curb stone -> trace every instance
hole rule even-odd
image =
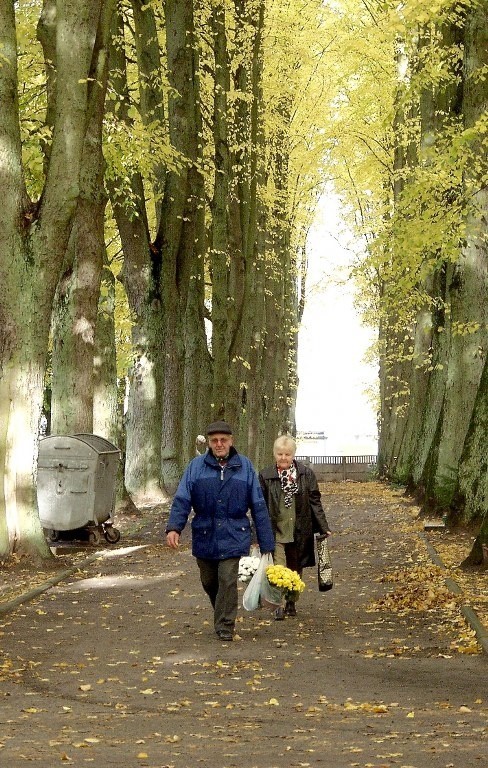
[[[481,621],[476,613],[470,606],[463,603],[460,608],[461,612],[467,623],[476,634],[477,641],[485,654],[488,654],[488,630]],[[424,533],[419,533],[420,537],[425,544],[430,557],[434,564],[446,571],[448,570],[436,550]],[[462,590],[454,579],[448,576],[444,580],[447,587],[454,595],[458,596],[462,595]]]
[[[103,553],[98,552],[91,555],[82,561],[71,567],[59,573],[59,574],[36,587],[23,593],[17,597],[0,604],[0,616],[8,613],[22,604],[28,602],[57,584],[77,571],[85,565],[87,565],[103,556]]]

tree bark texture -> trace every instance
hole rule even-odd
[[[230,365],[230,351],[233,329],[231,310],[235,297],[231,296],[229,283],[231,274],[235,269],[235,261],[240,262],[240,250],[230,248],[230,225],[229,194],[231,185],[232,163],[229,148],[229,117],[228,96],[230,89],[230,65],[227,47],[227,38],[225,2],[213,5],[210,22],[212,32],[214,60],[213,79],[214,84],[213,105],[214,176],[213,185],[213,195],[211,203],[211,245],[210,264],[212,287],[212,342],[213,376],[212,410],[216,418],[225,418],[234,425],[237,414],[235,407],[230,407],[228,381]]]
[[[264,21],[264,4],[260,2],[243,2],[236,0],[234,8],[236,62],[229,58],[226,43],[224,4],[215,10],[213,18],[214,54],[214,136],[215,170],[212,212],[212,253],[211,257],[212,305],[213,409],[214,417],[228,419],[234,426],[237,442],[242,450],[247,450],[256,440],[249,432],[250,425],[259,423],[259,414],[256,410],[256,398],[249,397],[252,383],[259,374],[263,340],[262,328],[265,272],[261,265],[264,239],[258,234],[259,190],[263,183],[264,150],[262,128],[262,33]],[[229,109],[228,93],[232,86],[239,96],[232,113]],[[248,57],[241,57],[242,50],[248,51]]]
[[[97,32],[89,81],[90,108],[84,144],[80,177],[80,190],[76,213],[65,259],[64,272],[58,287],[53,316],[52,395],[51,430],[58,434],[92,433],[94,385],[93,366],[95,338],[101,278],[105,253],[104,220],[106,201],[104,189],[104,167],[102,147],[102,132],[107,84],[109,36],[115,0],[110,0],[104,7]]]
[[[93,367],[93,432],[108,440],[117,446],[120,438],[119,421],[119,413],[117,391],[117,373],[115,315],[115,279],[105,256],[101,282],[101,290],[99,299],[95,333],[95,343]]]
[[[195,33],[193,2],[182,3],[177,0],[168,0],[165,4],[166,39],[168,78],[172,90],[168,106],[168,122],[171,145],[183,159],[183,167],[177,172],[173,170],[168,171],[157,234],[154,244],[161,264],[160,289],[162,299],[164,374],[162,395],[161,478],[169,493],[177,487],[183,466],[183,393],[185,377],[185,317],[203,316],[203,307],[198,305],[203,295],[200,289],[189,292],[190,280],[203,280],[201,208],[203,204],[203,182],[201,176],[201,125],[198,78],[198,50]],[[194,311],[189,308],[190,297],[198,303]],[[187,434],[196,430],[187,425]]]
[[[209,422],[211,414],[212,374],[212,363],[209,351],[205,323],[205,286],[207,237],[206,228],[206,195],[204,171],[203,132],[201,82],[201,51],[193,19],[193,31],[194,39],[192,65],[194,75],[193,100],[193,112],[195,124],[192,133],[192,162],[189,174],[189,189],[191,190],[190,213],[194,222],[187,234],[188,257],[191,261],[190,274],[183,319],[184,335],[183,407],[180,464],[180,472],[194,455],[195,449],[195,440],[198,434],[205,433],[205,425]]]
[[[125,435],[125,486],[132,497],[137,503],[156,502],[165,497],[161,484],[160,470],[161,462],[161,416],[162,382],[164,361],[161,348],[162,331],[161,302],[159,283],[160,266],[158,256],[152,246],[145,200],[144,181],[141,173],[135,169],[129,179],[130,195],[128,201],[119,191],[125,187],[117,177],[108,183],[109,194],[120,237],[124,258],[121,280],[125,288],[132,319],[131,331],[133,360],[129,372],[129,386],[127,410],[124,417]],[[121,42],[124,38],[122,16],[116,16],[114,20],[115,36],[111,51],[111,82],[119,104],[117,118],[130,127],[129,102],[126,56]],[[144,26],[137,26],[137,34],[142,38]],[[140,47],[145,49],[147,41],[141,38]],[[157,84],[153,80],[152,87],[157,90]],[[164,177],[158,184],[164,185]],[[157,96],[151,99],[157,103]]]
[[[445,383],[442,394],[442,409],[434,440],[421,481],[428,499],[441,508],[446,508],[456,502],[459,466],[480,383],[488,340],[488,274],[486,244],[486,194],[483,190],[476,192],[479,182],[471,176],[478,173],[480,179],[486,171],[486,162],[481,161],[481,171],[476,161],[464,182],[472,187],[467,195],[466,218],[466,238],[457,263],[446,267],[446,312],[447,318]],[[464,128],[471,128],[486,111],[487,101],[487,90],[484,79],[479,82],[475,71],[486,62],[486,30],[479,25],[479,10],[474,10],[469,18],[465,28],[464,62],[462,75],[463,89],[461,102],[458,90],[451,91],[449,105],[455,115],[461,104]],[[457,39],[458,31],[443,31],[447,39]],[[472,27],[477,27],[474,36]]]
[[[89,0],[83,4],[66,0],[58,3],[56,10],[56,102],[52,142],[42,198],[38,206],[32,205],[27,197],[23,180],[20,139],[17,88],[16,33],[13,3],[0,2],[0,39],[3,61],[0,71],[0,94],[2,101],[0,132],[3,138],[0,150],[0,180],[7,199],[0,213],[0,269],[3,287],[0,308],[2,323],[0,398],[2,405],[0,441],[0,475],[5,478],[0,490],[0,559],[16,550],[47,557],[51,555],[42,533],[37,511],[36,478],[39,424],[41,413],[52,303],[68,242],[79,193],[79,179],[90,101],[90,87],[86,84],[91,71],[96,34],[103,5],[100,0]]]
[[[488,429],[488,344],[486,338],[487,328],[485,324],[484,341],[475,351],[470,344],[471,355],[476,354],[477,366],[482,363],[483,369],[459,466],[459,490],[464,503],[462,515],[465,521],[481,520],[481,529],[477,542],[482,554],[481,562],[486,561],[486,546],[488,542],[488,469],[486,448]],[[488,32],[486,22],[488,3],[485,2],[470,14],[466,28],[464,65],[466,76],[466,83],[464,91],[464,115],[466,127],[471,127],[486,114],[488,107],[488,87],[486,78],[477,79],[475,75],[488,65]],[[488,194],[485,186],[480,183],[476,197],[477,225],[475,233],[471,241],[468,254],[475,263],[488,264],[488,253],[486,231],[488,216]],[[486,179],[487,156],[485,139],[484,146],[477,146],[475,154],[484,160],[476,172],[484,171]],[[484,286],[476,286],[476,296],[480,290],[486,290],[486,282]],[[482,308],[486,313],[486,305]]]

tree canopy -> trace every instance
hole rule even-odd
[[[409,485],[427,504],[485,522],[488,499],[483,427],[486,409],[487,285],[486,263],[487,93],[486,0],[390,3],[359,0],[164,0],[48,0],[17,4],[0,0],[0,177],[6,200],[0,215],[0,438],[0,558],[22,549],[48,556],[38,518],[35,492],[39,419],[47,402],[52,431],[104,433],[124,450],[124,486],[134,500],[154,500],[173,490],[207,420],[224,417],[234,423],[237,445],[259,465],[268,460],[275,435],[293,431],[297,382],[297,337],[305,296],[307,236],[319,199],[331,183],[341,199],[345,218],[362,244],[354,270],[366,319],[378,328],[381,472]]]

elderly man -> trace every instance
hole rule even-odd
[[[209,425],[207,431],[208,449],[206,453],[193,459],[188,465],[180,482],[173,500],[166,529],[166,539],[169,547],[178,548],[180,535],[186,524],[192,508],[194,513],[191,523],[192,533],[192,552],[197,561],[202,585],[214,608],[214,626],[217,636],[224,641],[232,641],[238,606],[238,593],[237,584],[239,560],[241,556],[248,555],[251,542],[251,524],[248,514],[250,510],[262,554],[274,551],[274,539],[269,516],[255,470],[250,460],[237,452],[233,445],[232,429],[226,421],[217,421]]]

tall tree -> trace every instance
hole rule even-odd
[[[232,23],[226,23],[225,2],[215,6],[212,16],[214,67],[213,119],[214,171],[212,206],[210,269],[212,282],[212,306],[213,410],[215,417],[225,417],[233,422],[241,445],[247,446],[246,427],[240,423],[244,413],[250,365],[252,322],[260,314],[259,297],[263,297],[262,290],[254,290],[258,279],[263,280],[263,273],[255,269],[257,256],[258,186],[260,176],[259,165],[263,158],[262,109],[262,35],[264,23],[264,2],[260,0],[235,0],[232,11]],[[230,28],[234,29],[229,52],[228,38]]]
[[[207,348],[204,325],[204,282],[205,212],[201,160],[201,134],[199,111],[198,50],[193,29],[192,5],[166,4],[164,35],[155,5],[133,1],[119,18],[119,30],[115,37],[112,79],[115,98],[109,146],[110,158],[109,186],[112,206],[119,230],[124,256],[122,275],[132,313],[134,358],[130,379],[129,405],[126,417],[127,444],[126,459],[126,485],[131,494],[140,498],[156,498],[163,487],[169,490],[175,486],[184,462],[190,457],[197,431],[202,431],[202,395],[209,377]],[[118,126],[121,121],[131,139],[127,143]],[[134,148],[133,141],[137,137],[144,149]],[[113,150],[114,142],[121,144],[122,152]],[[164,51],[159,47],[162,39],[167,41]]]
[[[151,244],[150,218],[146,206],[145,175],[151,175],[152,163],[145,160],[150,154],[147,138],[141,131],[130,82],[126,28],[123,14],[119,12],[115,17],[110,57],[111,81],[109,106],[107,111],[105,153],[108,167],[106,182],[123,252],[123,265],[119,278],[124,286],[131,315],[132,359],[129,369],[128,407],[125,416],[125,482],[127,490],[136,501],[156,501],[165,495],[161,483],[161,407],[162,367],[161,341],[162,335],[159,278],[160,269],[157,254]],[[150,80],[151,96],[147,95],[148,81],[140,85],[140,102],[148,108],[147,119],[152,125],[152,141],[161,136],[164,119],[164,107],[161,89],[160,54],[152,7],[136,13],[137,51],[150,52],[155,72]],[[159,189],[164,184],[166,171],[160,168],[155,183]]]
[[[79,197],[81,164],[90,107],[94,97],[96,64],[94,50],[97,31],[104,4],[101,0],[88,0],[82,4],[71,0],[61,0],[56,6],[56,35],[55,39],[56,91],[52,139],[46,175],[40,199],[32,201],[27,194],[22,158],[17,69],[17,44],[15,6],[8,0],[1,0],[0,5],[0,48],[2,52],[2,65],[0,69],[0,98],[2,105],[0,116],[0,179],[6,200],[0,212],[0,275],[3,288],[0,300],[0,430],[0,558],[4,558],[15,549],[48,558],[50,554],[41,529],[37,512],[36,477],[38,434],[41,413],[52,304],[68,243]]]
[[[470,160],[466,170],[471,177],[474,201],[469,230],[469,242],[466,247],[466,257],[475,266],[481,263],[486,268],[488,261],[486,226],[488,207],[488,194],[485,181],[487,168],[486,126],[488,110],[488,87],[484,73],[488,64],[488,32],[486,22],[487,2],[475,6],[469,14],[466,26],[464,60],[465,82],[463,105],[463,112],[468,141]],[[481,519],[481,528],[475,544],[473,557],[478,550],[478,562],[485,560],[488,542],[488,477],[486,451],[486,444],[488,405],[488,368],[486,342],[476,350],[476,355],[483,368],[459,467],[459,488],[463,504],[463,519],[468,522]],[[485,285],[475,286],[475,296],[478,300],[486,290],[488,279],[484,272]],[[476,325],[481,321],[476,313],[475,320]],[[485,339],[488,326],[488,321],[485,325]]]
[[[53,330],[51,428],[55,434],[93,433],[94,407],[94,355],[101,280],[105,255],[104,227],[106,198],[104,183],[104,165],[102,147],[102,129],[105,112],[105,99],[107,87],[109,39],[115,0],[106,0],[97,33],[93,57],[95,68],[91,75],[97,86],[94,90],[85,137],[80,175],[80,193],[61,278],[58,284],[52,324]],[[44,41],[45,58],[54,47],[52,41]]]
[[[474,515],[483,520],[484,486],[482,479],[486,466],[480,450],[485,398],[484,388],[485,350],[487,343],[486,200],[483,181],[486,177],[486,54],[486,2],[453,3],[448,0],[428,9],[414,0],[401,6],[369,5],[367,11],[356,3],[348,27],[355,29],[369,16],[381,32],[391,57],[399,42],[407,64],[400,92],[396,76],[385,68],[386,79],[382,76],[384,115],[367,110],[356,85],[364,86],[365,67],[352,65],[353,84],[342,92],[355,114],[369,115],[377,136],[393,137],[393,172],[377,149],[378,145],[364,127],[361,142],[347,147],[342,139],[331,152],[345,161],[349,176],[339,175],[343,198],[351,207],[359,234],[366,235],[367,255],[359,269],[374,291],[373,303],[380,323],[381,397],[381,429],[380,450],[387,475],[409,483],[412,490],[432,506],[450,509],[453,518]],[[348,109],[340,108],[341,125],[348,117]],[[393,132],[384,118],[391,111]],[[372,84],[365,90],[371,97]]]
[[[154,243],[160,265],[160,282],[164,362],[162,395],[161,472],[163,483],[168,490],[174,490],[180,478],[181,468],[183,425],[182,411],[185,374],[185,318],[195,317],[188,303],[190,296],[198,302],[202,297],[202,290],[189,291],[191,281],[203,281],[203,257],[204,235],[202,209],[204,202],[204,193],[201,164],[201,125],[198,68],[198,47],[196,39],[193,2],[182,3],[177,0],[168,0],[165,4],[166,52],[169,84],[172,88],[168,105],[168,127],[171,144],[184,160],[179,171],[169,170],[161,206],[161,214]],[[203,311],[196,307],[196,317],[203,319]]]

